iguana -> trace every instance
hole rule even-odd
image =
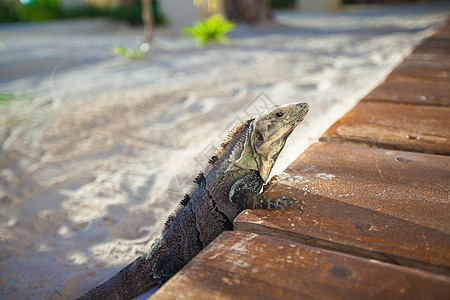
[[[149,251],[124,268],[117,274],[84,295],[79,299],[130,299],[143,293],[157,285],[161,285],[169,279],[223,231],[233,229],[233,221],[238,214],[246,208],[266,208],[283,210],[283,207],[293,207],[303,209],[303,202],[292,198],[277,197],[271,198],[259,193],[266,182],[275,163],[289,136],[297,125],[304,119],[309,109],[307,103],[295,103],[276,107],[269,111],[261,114],[257,117],[249,119],[231,131],[227,139],[210,159],[205,169],[198,174],[189,192],[185,195],[175,211],[168,219],[159,236]]]

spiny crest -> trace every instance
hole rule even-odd
[[[215,152],[209,160],[207,165],[203,168],[203,174],[207,177],[208,175],[227,154],[228,154],[231,147],[236,141],[239,137],[241,133],[245,130],[254,118],[249,118],[245,121],[235,125],[230,131],[227,135],[226,139],[222,143],[221,145]],[[194,190],[193,192],[195,192],[195,188]]]
[[[166,221],[164,225],[164,227],[168,227],[173,221],[175,217],[176,216],[170,215]]]
[[[195,182],[196,184],[200,185],[205,178],[205,177],[202,171],[200,171],[194,180],[194,184]]]
[[[176,217],[184,207],[190,200],[190,199],[202,182],[208,175],[217,165],[229,151],[236,141],[240,135],[255,118],[248,118],[247,120],[239,124],[235,125],[232,129],[228,134],[225,140],[208,161],[208,164],[199,173],[182,199],[180,203],[169,217],[162,229],[160,233],[161,235],[168,228]]]
[[[180,203],[183,207],[184,206],[189,202],[190,198],[191,197],[187,194],[185,194],[182,199]]]
[[[218,161],[218,157],[215,155],[214,155],[208,160],[208,164],[214,164]]]

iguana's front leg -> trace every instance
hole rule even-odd
[[[304,209],[304,201],[293,198],[287,198],[282,196],[278,197],[269,197],[259,193],[263,185],[263,181],[257,172],[253,172],[242,179],[237,180],[231,189],[229,195],[230,201],[244,208],[251,209],[259,208],[284,210],[285,207],[293,207],[302,210]]]

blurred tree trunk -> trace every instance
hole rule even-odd
[[[215,14],[220,14],[224,15],[225,14],[224,9],[224,0],[210,0],[208,1],[202,1],[200,5],[199,4],[201,19],[206,19],[210,17]]]
[[[120,6],[123,7],[131,7],[133,3],[133,0],[120,0]]]
[[[142,16],[144,32],[144,42],[148,43],[150,44],[153,38],[154,33],[153,26],[153,18],[152,11],[151,0],[141,0],[142,12]]]
[[[269,0],[225,0],[225,9],[227,18],[238,22],[243,21],[249,23],[255,23],[272,19],[272,14]]]

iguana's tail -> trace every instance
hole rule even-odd
[[[145,292],[158,285],[158,281],[153,278],[151,269],[151,265],[145,254],[131,263],[111,278],[77,299],[83,300],[106,299],[131,299]]]

